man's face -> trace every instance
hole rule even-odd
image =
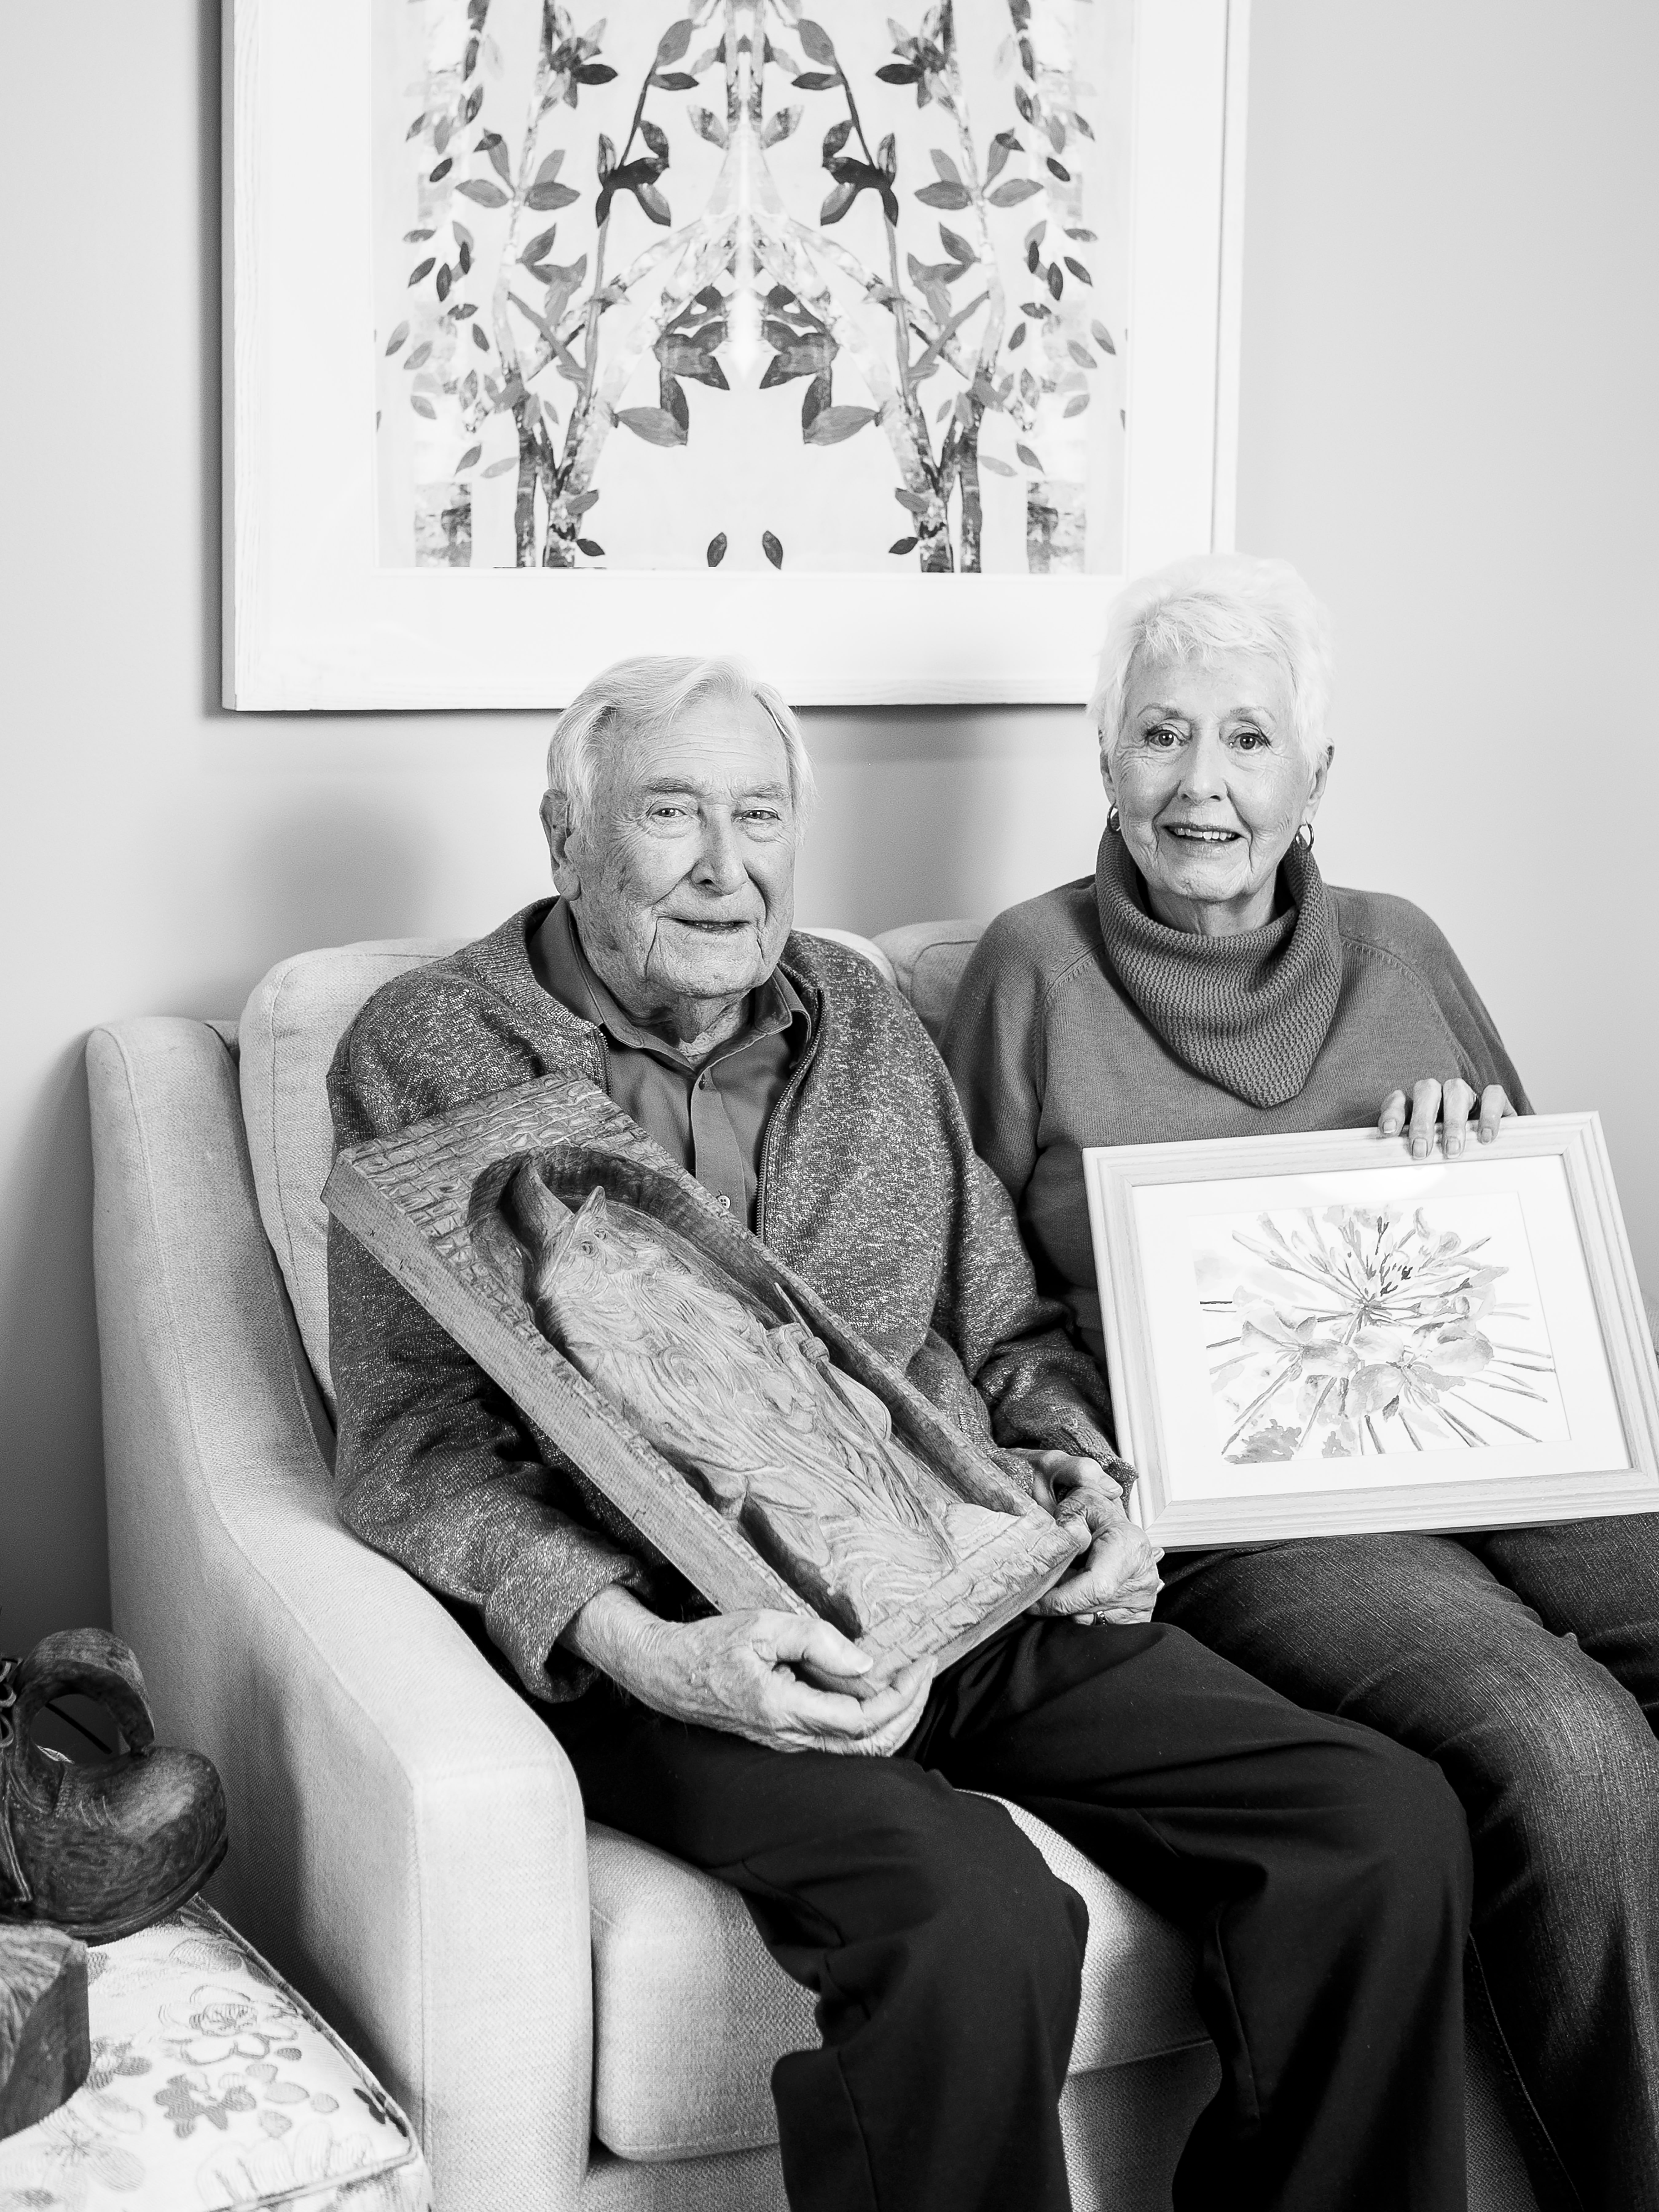
[[[797,826],[782,738],[758,703],[711,693],[688,704],[667,734],[628,738],[605,763],[591,805],[568,836],[551,830],[556,888],[572,904],[584,948],[603,981],[637,1019],[673,1001],[729,1001],[763,982],[777,964],[793,921]]]

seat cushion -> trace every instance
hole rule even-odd
[[[589,1826],[589,1857],[595,2017],[594,2133],[609,2150],[633,2160],[661,2161],[753,2148],[777,2140],[769,2075],[780,2056],[817,2044],[812,1996],[772,1961],[737,1891],[649,1847],[597,1825]],[[1206,2040],[1190,1993],[1195,1961],[1192,1942],[1098,1870],[1051,1829],[1018,1808],[1007,1808],[1056,1874],[1084,1898],[1091,1920],[1072,2072],[1087,2074]]]
[[[456,950],[462,939],[367,941],[295,955],[275,965],[255,988],[242,1013],[240,1027],[241,1097],[262,1222],[280,1265],[308,1360],[332,1413],[334,1405],[328,1361],[325,1211],[320,1195],[332,1158],[332,1133],[325,1088],[326,1074],[339,1039],[366,1000],[391,978]],[[869,960],[891,985],[896,981],[891,961],[871,940],[848,932],[828,928],[807,932],[843,944]]]
[[[898,987],[937,1042],[971,951],[985,926],[971,920],[910,923],[884,933],[875,941],[891,964]]]

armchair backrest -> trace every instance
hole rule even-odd
[[[337,1044],[364,1003],[385,981],[455,950],[461,939],[370,940],[299,954],[276,963],[254,988],[241,1015],[239,1028],[241,1103],[261,1218],[284,1279],[307,1358],[331,1414],[335,1406],[328,1361],[326,1217],[320,1194],[331,1163],[334,1142],[325,1084]]]

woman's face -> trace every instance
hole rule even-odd
[[[1205,665],[1184,659],[1136,659],[1131,668],[1123,727],[1104,776],[1108,795],[1120,809],[1121,836],[1146,882],[1152,912],[1175,927],[1215,936],[1258,927],[1272,918],[1277,867],[1303,822],[1311,820],[1322,795],[1333,748],[1305,751],[1292,729],[1289,678],[1275,659],[1265,654],[1242,653]]]

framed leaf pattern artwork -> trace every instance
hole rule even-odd
[[[1089,1149],[1083,1155],[1118,1446],[1141,1472],[1133,1498],[1143,1527],[1165,1546],[1249,1543],[1308,1534],[1497,1527],[1659,1510],[1659,1375],[1598,1116],[1560,1113],[1507,1120],[1494,1144],[1423,1161],[1373,1129]]]
[[[562,0],[228,0],[226,702],[246,708],[561,705],[604,660],[630,651],[743,653],[799,702],[1081,700],[1111,582],[1165,558],[1231,542],[1247,0],[641,0],[594,12]]]

